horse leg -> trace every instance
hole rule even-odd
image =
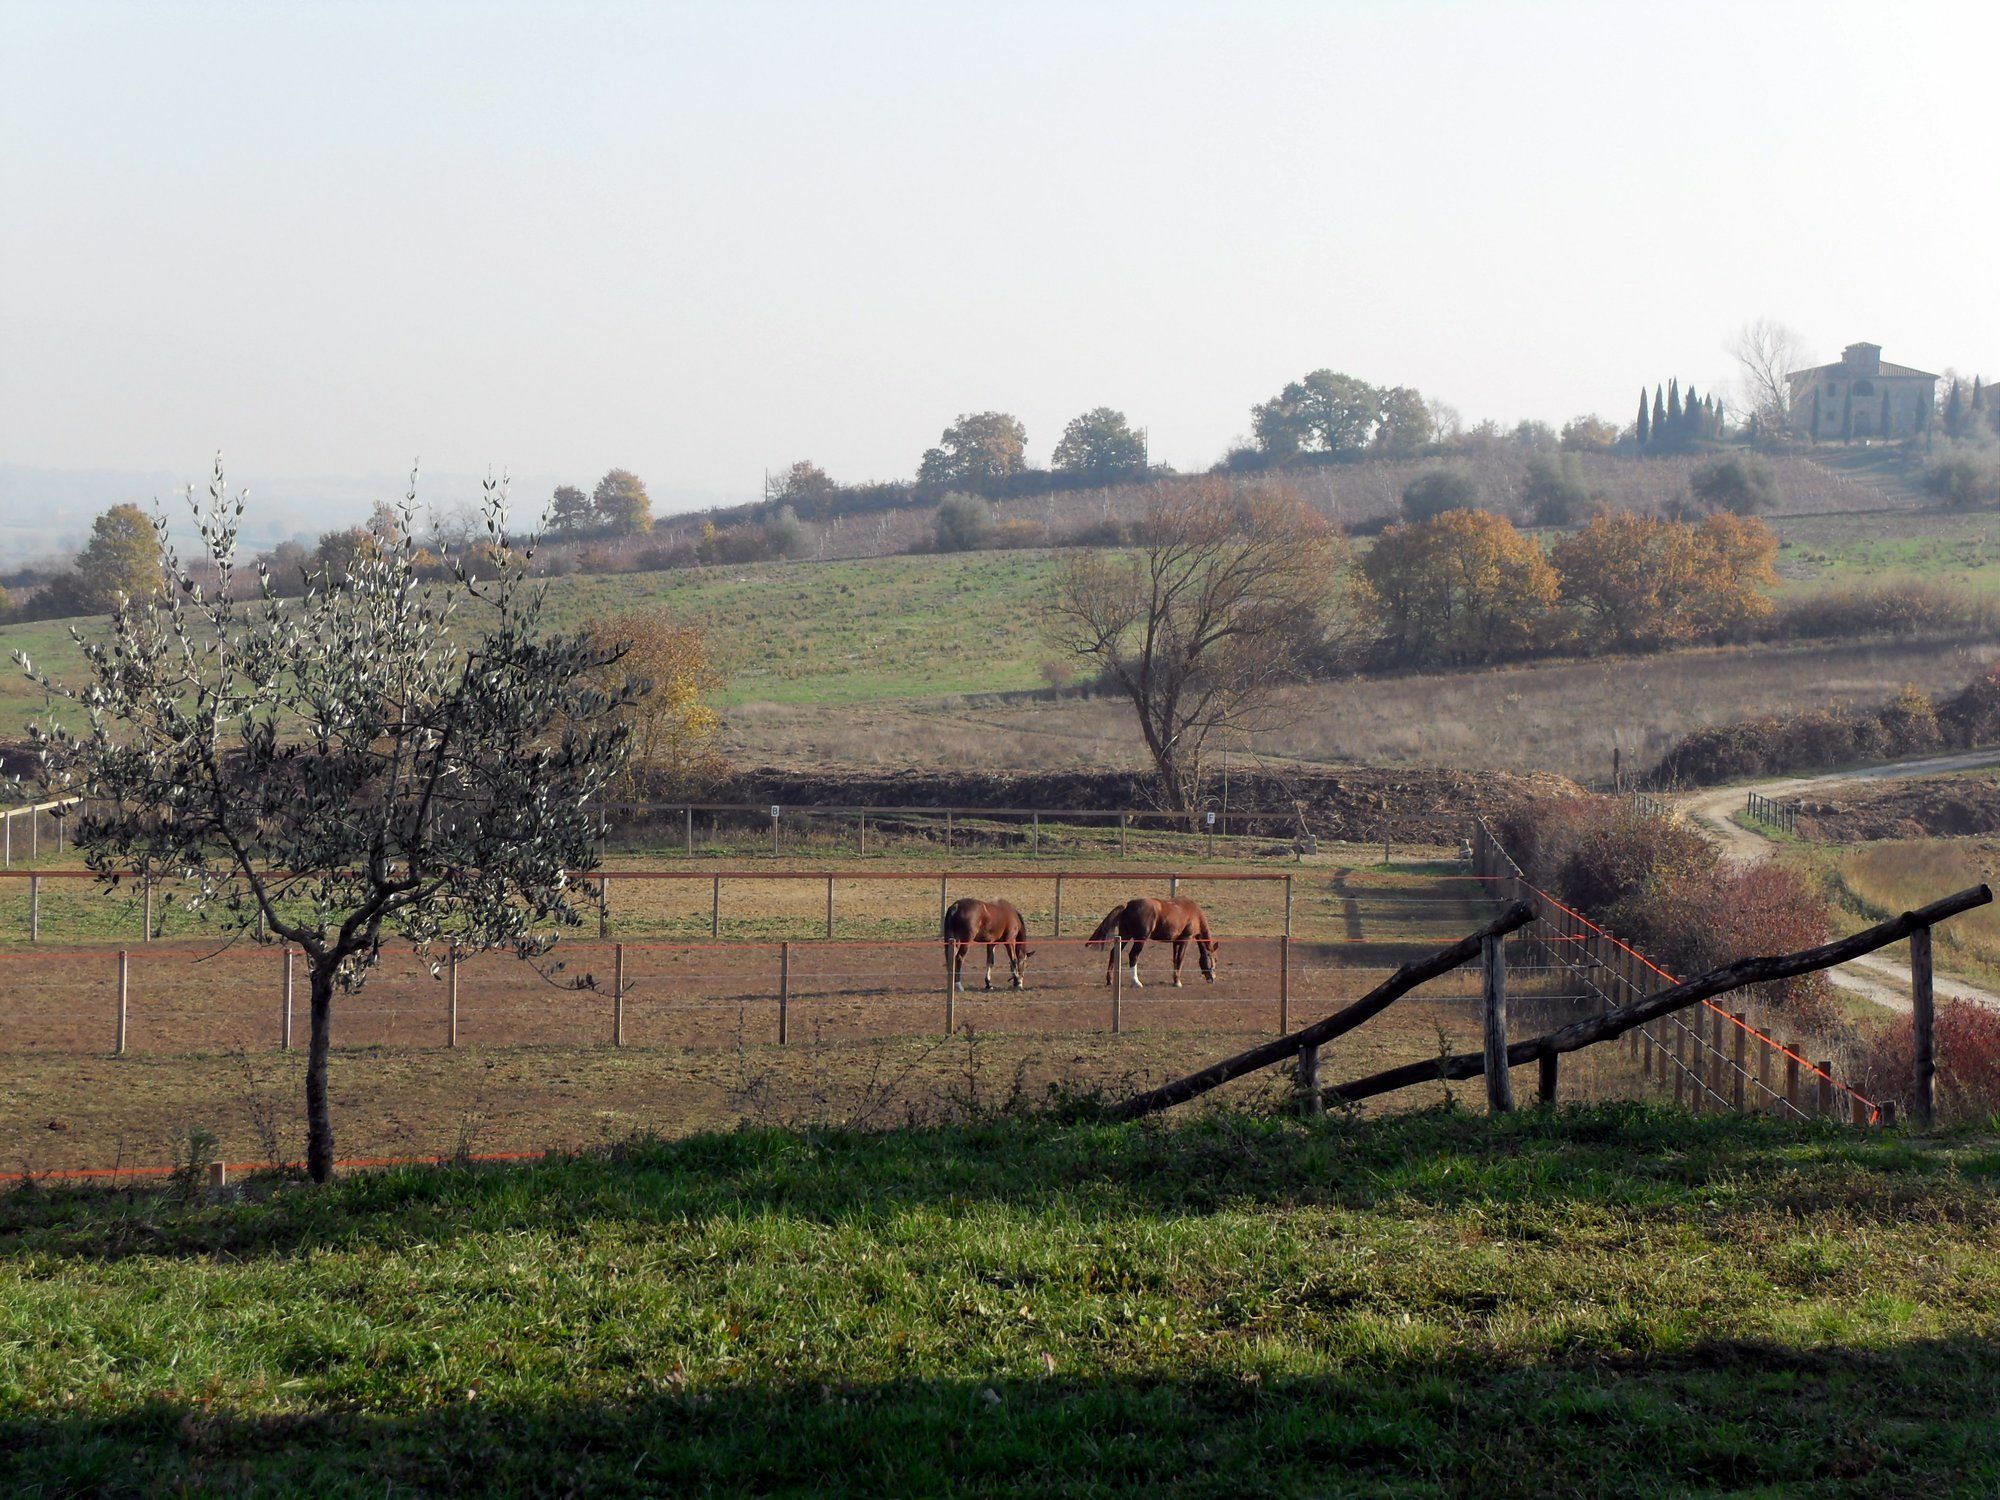
[[[989,943],[986,947],[986,956],[984,982],[984,989],[990,991],[993,986],[992,981],[994,962],[994,945]]]
[[[952,986],[955,991],[962,991],[962,964],[966,945],[954,941],[948,944],[948,967],[950,971]]]
[[[1133,984],[1136,988],[1143,988],[1138,969],[1138,959],[1145,946],[1145,938],[1132,940],[1128,949],[1128,954],[1130,962],[1130,977]]]
[[[1016,942],[1009,945],[1008,952],[1010,971],[1010,985],[1012,989],[1019,990],[1024,989],[1023,968],[1025,957],[1025,943]]]
[[[1182,971],[1188,939],[1182,937],[1174,940],[1172,953],[1173,971],[1173,983],[1175,987],[1183,987]]]

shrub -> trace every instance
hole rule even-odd
[[[1939,1119],[1949,1121],[1987,1121],[2000,1111],[2000,1014],[1969,1000],[1946,998],[1937,1004],[1933,1033],[1935,1072],[1933,1097]],[[1907,1113],[1913,1096],[1915,1047],[1913,1020],[1904,1016],[1866,1036],[1856,1051],[1856,1087],[1879,1103],[1892,1100]]]
[[[935,511],[935,545],[939,552],[957,552],[979,549],[989,544],[993,527],[990,505],[980,496],[957,493],[945,496]]]
[[[1401,499],[1404,514],[1412,521],[1423,522],[1452,510],[1477,508],[1479,497],[1478,484],[1466,470],[1450,467],[1430,469],[1416,476],[1404,488]]]
[[[2000,624],[2000,613],[1988,598],[1944,585],[1911,581],[1866,588],[1841,590],[1786,600],[1758,632],[1760,638],[1781,640],[1836,639],[1865,634],[1906,634],[1935,630],[1985,630]]]
[[[1046,529],[1041,523],[1022,517],[1017,517],[1001,523],[993,529],[987,545],[999,549],[1019,549],[1038,548],[1045,545]]]
[[[1780,498],[1775,472],[1764,460],[1752,454],[1730,453],[1711,458],[1696,467],[1690,478],[1690,486],[1696,496],[1710,507],[1748,516],[1773,508]]]
[[[1971,507],[2000,498],[2000,463],[1990,454],[1961,449],[1939,456],[1924,469],[1921,482],[1925,491],[1956,507]]]
[[[1591,502],[1592,496],[1573,453],[1554,454],[1538,452],[1528,460],[1522,491],[1522,501],[1527,513],[1538,526],[1569,526],[1579,520]]]

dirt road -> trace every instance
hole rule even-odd
[[[1773,844],[1759,833],[1733,820],[1751,791],[1779,800],[1853,783],[1943,774],[2000,765],[2000,751],[1982,750],[1894,763],[1820,776],[1790,778],[1702,791],[1683,796],[1678,803],[1695,824],[1721,847],[1726,861],[1738,865],[1756,863],[1772,856]],[[1829,972],[1834,983],[1888,1009],[1905,1012],[1910,1009],[1908,964],[1879,953],[1862,957]],[[1940,997],[1959,996],[2000,1010],[2000,994],[1938,971],[1935,988]]]

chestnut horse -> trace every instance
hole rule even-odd
[[[1215,978],[1214,954],[1219,946],[1198,903],[1186,898],[1136,898],[1111,911],[1088,940],[1090,946],[1106,944],[1115,936],[1126,940],[1133,985],[1143,988],[1136,965],[1147,940],[1172,943],[1173,984],[1180,988],[1183,962],[1190,940],[1196,945],[1202,974],[1211,984]],[[1115,948],[1107,955],[1106,984],[1111,984],[1117,956]]]
[[[954,902],[944,915],[943,932],[953,987],[962,991],[962,965],[966,949],[977,944],[986,946],[985,989],[993,989],[993,957],[996,946],[1007,949],[1012,989],[1024,989],[1023,965],[1032,952],[1026,945],[1026,925],[1019,911],[1007,900],[991,901],[967,897]]]

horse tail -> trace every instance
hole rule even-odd
[[[967,907],[970,898],[960,898],[947,908],[941,923],[941,936],[949,940],[965,935],[967,925],[963,919],[963,909]],[[960,928],[961,932],[954,932],[954,925]]]
[[[1098,926],[1087,941],[1086,947],[1103,946],[1112,935],[1118,926],[1126,908],[1122,904],[1112,910]]]

